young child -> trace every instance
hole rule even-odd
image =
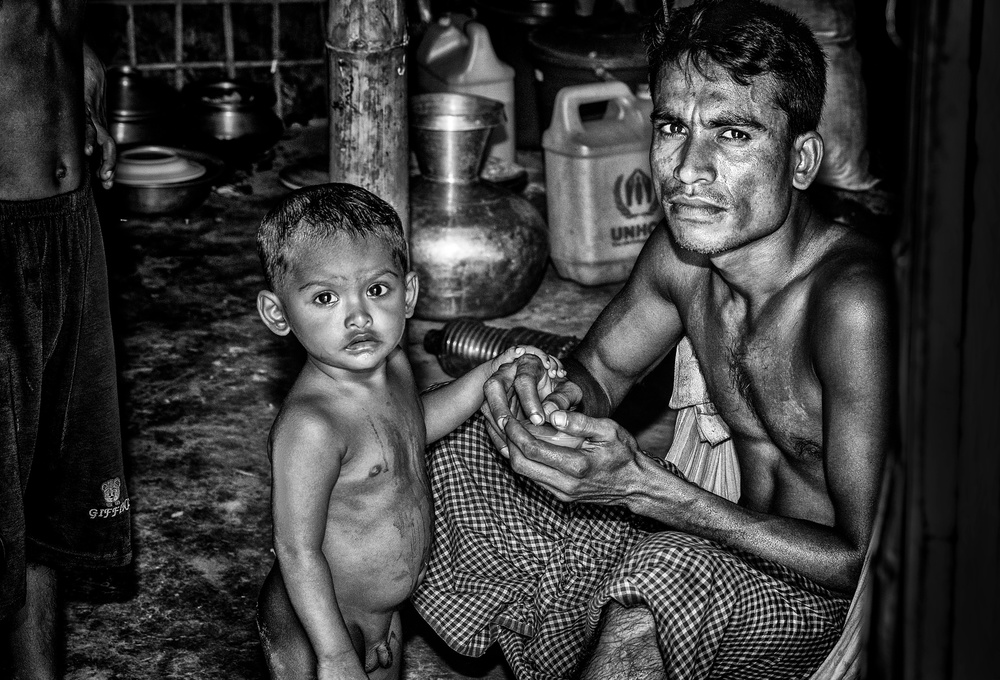
[[[272,678],[398,678],[402,655],[399,610],[422,578],[431,543],[432,502],[424,461],[425,445],[446,435],[472,415],[483,403],[483,382],[500,366],[527,352],[538,355],[548,370],[543,382],[566,374],[557,360],[532,347],[515,347],[443,387],[420,396],[401,342],[418,295],[418,277],[407,268],[407,247],[399,218],[390,205],[364,189],[347,184],[328,184],[297,190],[267,214],[259,228],[257,244],[269,287],[257,296],[258,313],[266,326],[277,335],[293,334],[305,349],[307,360],[273,424],[268,443],[272,472],[273,541],[276,559],[262,587],[258,604],[258,622],[262,644]]]

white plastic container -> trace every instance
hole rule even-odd
[[[625,281],[645,241],[664,215],[655,194],[649,164],[649,152],[652,130],[648,111],[624,82],[610,81],[564,87],[556,96],[551,124],[543,136],[547,208],[550,237],[550,256],[559,275],[586,285],[596,285]],[[580,106],[607,102],[603,118],[583,121]]]
[[[506,119],[504,125],[495,127],[488,143],[487,156],[506,166],[515,163],[515,120],[514,69],[497,58],[487,27],[465,15],[446,12],[436,23],[429,26],[416,52],[417,74],[417,85],[424,92],[450,92],[483,96],[502,102]]]

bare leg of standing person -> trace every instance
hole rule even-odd
[[[13,680],[46,680],[58,678],[55,649],[55,630],[57,581],[55,571],[49,567],[28,562],[26,576],[26,600],[24,606],[5,623],[9,633],[10,657],[13,664]]]
[[[604,610],[600,633],[590,658],[585,664],[579,680],[663,680],[665,676],[663,664],[658,645],[654,620],[651,613],[644,607],[626,608],[612,601]]]

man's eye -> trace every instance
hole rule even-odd
[[[740,130],[736,129],[727,129],[722,133],[722,137],[726,139],[734,140],[739,141],[746,141],[750,140],[750,135]]]
[[[332,304],[336,302],[336,296],[332,293],[328,291],[325,291],[318,294],[314,297],[314,302],[324,306]]]
[[[672,135],[683,134],[684,132],[684,128],[681,124],[674,122],[667,122],[660,125],[660,130],[666,134]]]
[[[368,294],[372,297],[380,297],[388,293],[390,291],[386,285],[380,283],[376,283],[369,287]]]

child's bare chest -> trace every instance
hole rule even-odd
[[[431,536],[432,502],[424,458],[424,423],[417,400],[399,399],[396,404],[391,398],[379,409],[363,408],[351,435],[349,451],[343,462],[340,476],[331,496],[327,534],[324,549],[336,577],[343,583],[351,582],[351,598],[360,598],[352,605],[360,608],[392,606],[407,598],[418,582],[429,552]]]

